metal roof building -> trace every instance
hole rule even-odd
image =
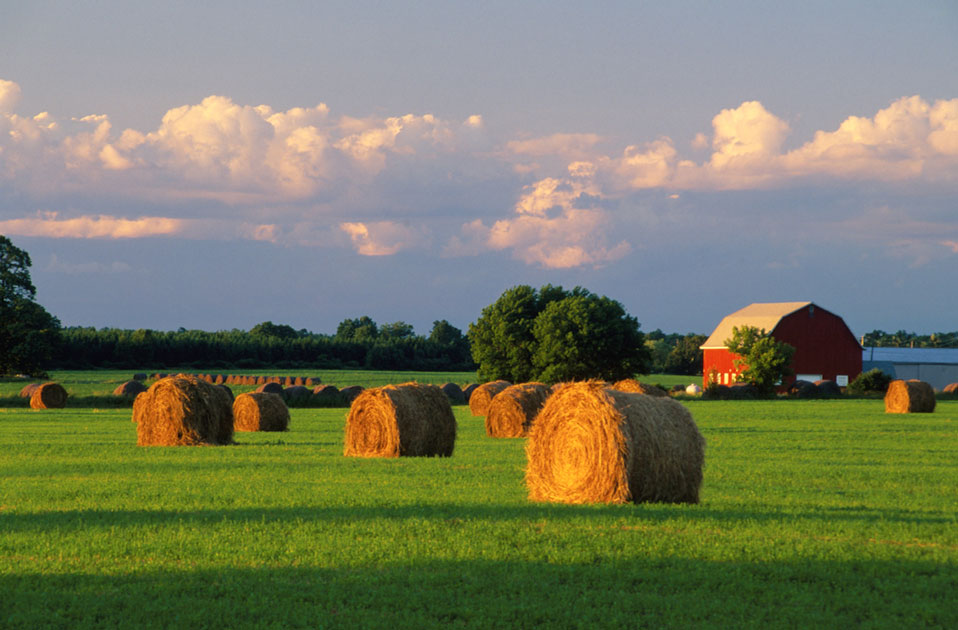
[[[958,382],[958,348],[909,348],[887,347],[864,347],[862,358],[862,370],[867,371],[877,368],[896,379],[916,379],[926,382],[935,389],[940,390],[950,383]]]

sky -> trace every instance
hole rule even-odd
[[[330,334],[343,319],[367,315],[381,323],[407,321],[422,335],[443,318],[464,331],[504,290],[520,284],[578,286],[617,300],[649,331],[709,333],[725,315],[754,302],[811,301],[843,317],[856,336],[877,329],[926,333],[958,330],[958,3],[951,0],[810,2],[414,2],[35,2],[0,2],[0,232],[30,254],[38,301],[67,326],[210,330],[247,329],[266,320]]]

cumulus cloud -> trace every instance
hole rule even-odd
[[[420,244],[423,240],[424,236],[421,231],[394,221],[377,221],[375,222],[344,222],[340,224],[339,228],[349,236],[357,253],[366,256],[387,256]]]
[[[13,235],[36,237],[93,239],[100,238],[113,239],[167,236],[183,233],[186,224],[181,220],[161,217],[150,217],[135,219],[119,218],[105,215],[70,218],[60,218],[57,212],[42,212],[31,218],[0,220],[0,232]]]
[[[21,96],[21,88],[17,83],[8,80],[0,79],[0,113],[12,113],[16,108]]]

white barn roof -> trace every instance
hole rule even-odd
[[[730,338],[734,327],[750,326],[771,332],[785,316],[789,315],[811,304],[807,302],[753,303],[723,318],[716,328],[700,348],[705,349],[718,349],[726,347],[725,341]]]

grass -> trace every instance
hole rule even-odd
[[[411,628],[576,627],[956,627],[955,591],[958,586],[958,401],[942,401],[934,414],[885,415],[881,400],[799,401],[686,401],[709,444],[701,505],[567,506],[529,503],[525,497],[523,440],[492,440],[464,406],[455,407],[460,429],[454,456],[442,459],[367,460],[342,457],[343,409],[294,409],[289,433],[238,433],[235,447],[137,448],[129,410],[5,410],[0,419],[0,628],[197,627]]]

